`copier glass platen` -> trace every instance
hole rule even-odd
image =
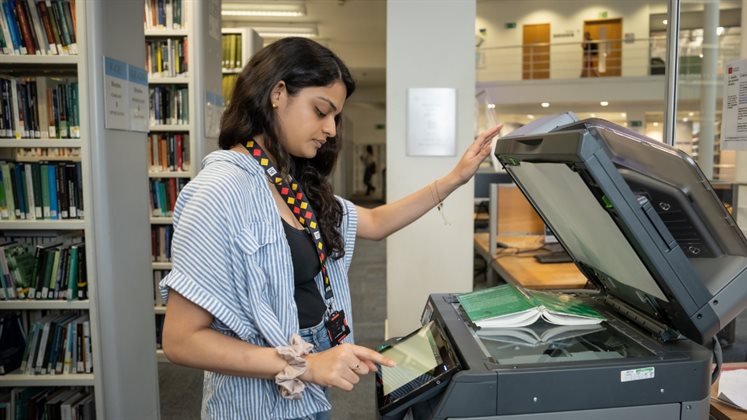
[[[499,139],[495,155],[594,287],[569,292],[586,301],[607,317],[600,325],[580,328],[552,326],[541,321],[521,329],[479,329],[469,322],[453,294],[432,294],[426,303],[422,323],[438,323],[458,359],[460,368],[435,396],[415,393],[411,402],[381,416],[387,420],[404,417],[446,419],[708,419],[714,335],[747,307],[747,241],[693,160],[685,153],[604,120],[588,119],[559,127],[548,133]]]

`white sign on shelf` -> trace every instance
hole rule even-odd
[[[721,150],[747,150],[747,60],[737,60],[726,64],[724,71],[724,90],[722,110],[721,145]]]
[[[147,73],[145,69],[128,64],[129,96],[130,124],[130,130],[140,132],[148,132],[149,105],[148,80]]]
[[[128,84],[127,73],[127,64],[109,57],[104,57],[104,82],[105,128],[109,129],[130,130],[129,118],[130,120],[130,115],[127,84]]]
[[[409,88],[407,99],[407,127],[406,148],[408,156],[454,156],[456,152],[456,88]]]

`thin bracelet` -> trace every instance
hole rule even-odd
[[[435,189],[436,195],[437,198],[439,203],[442,204],[443,200],[441,199],[439,191],[438,192],[437,181],[439,179],[437,179],[433,181],[433,185]]]
[[[438,191],[437,183],[437,179],[433,181],[432,185],[434,190],[435,190],[436,200],[436,207],[444,223],[444,225],[448,225],[447,226],[451,225],[447,219],[446,218],[442,210],[443,206],[443,202],[440,197],[440,195]]]

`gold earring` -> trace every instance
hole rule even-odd
[[[273,110],[274,109],[278,108],[278,104],[274,103],[272,105]]]

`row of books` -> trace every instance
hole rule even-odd
[[[190,171],[190,166],[189,135],[185,133],[172,133],[168,134],[160,133],[153,133],[148,137],[149,153],[149,172],[176,171]]]
[[[153,270],[153,279],[154,307],[164,307],[166,302],[164,302],[160,292],[160,288],[159,284],[163,278],[167,276],[170,270]]]
[[[26,346],[20,368],[21,373],[36,375],[44,375],[93,373],[93,367],[90,324],[88,312],[68,311],[60,313],[51,313],[34,320],[26,342]]]
[[[83,241],[67,240],[50,244],[38,245],[34,247],[24,243],[13,241],[0,244],[0,269],[2,273],[0,280],[0,297],[4,300],[84,300],[88,298],[88,289],[85,246]]]
[[[150,76],[173,77],[180,75],[186,75],[188,70],[188,39],[185,37],[181,38],[153,39],[146,41],[146,69]]]
[[[80,128],[79,88],[77,80],[71,80],[53,77],[29,77],[17,78],[6,76],[0,76],[0,137],[7,138],[80,138]]]
[[[82,219],[84,214],[81,164],[77,162],[35,163],[25,163],[2,161],[0,165],[0,220],[34,220],[47,219],[51,220],[68,219]]]
[[[79,161],[81,157],[80,152],[80,148],[76,147],[55,148],[45,147],[34,147],[32,148],[14,148],[14,160],[18,162],[35,162],[53,160]]]
[[[145,29],[155,29],[159,28],[174,29],[179,29],[186,28],[186,24],[189,20],[186,15],[188,10],[184,5],[184,0],[145,0],[145,6],[144,25]]]
[[[77,54],[76,33],[75,0],[2,0],[2,10],[0,14],[0,49],[3,54],[34,55],[72,55]]]
[[[165,317],[163,314],[156,314],[155,318],[156,334],[156,348],[158,349],[162,349],[162,336],[163,328]]]
[[[165,179],[156,179],[150,180],[150,195],[151,215],[155,217],[168,217],[172,216],[178,194],[187,183],[189,179],[183,178],[169,178]]]
[[[149,88],[150,104],[150,121],[151,125],[184,125],[189,124],[188,92],[188,88],[184,86],[166,85],[168,86],[153,86]]]
[[[238,78],[238,74],[224,74],[222,80],[222,88],[223,96],[226,102],[230,101],[233,91],[235,85]]]
[[[244,61],[242,55],[242,34],[222,34],[222,66],[224,70],[229,70],[242,69]]]
[[[0,420],[49,420],[53,419],[68,420],[95,420],[95,403],[93,389],[89,387],[60,388],[56,387],[29,387],[27,388],[7,388],[0,390]]]
[[[151,226],[152,261],[157,262],[171,262],[171,241],[173,234],[173,228],[170,224],[165,226]]]

